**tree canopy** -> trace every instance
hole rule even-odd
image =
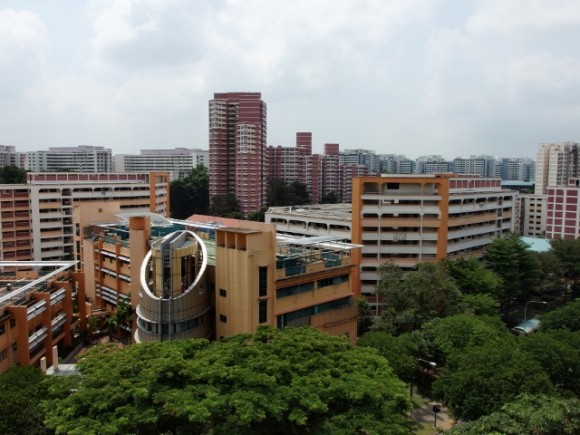
[[[549,312],[543,315],[541,321],[541,330],[560,329],[566,329],[572,331],[580,331],[580,301],[575,301],[567,304],[562,307]]]
[[[387,332],[379,331],[371,331],[364,334],[358,341],[359,346],[376,348],[381,355],[386,358],[390,366],[398,377],[404,381],[408,382],[412,380],[413,374],[417,364],[417,359],[415,355],[417,352],[417,345],[414,343],[409,334],[403,334],[396,337]]]
[[[184,179],[171,182],[170,187],[170,208],[172,217],[178,219],[185,219],[194,214],[207,214],[209,206],[209,178],[208,169],[201,164],[191,170],[190,174]]]
[[[304,205],[310,203],[310,198],[307,186],[305,183],[296,182],[287,182],[281,179],[274,179],[269,182],[267,190],[268,206],[281,206]]]
[[[11,164],[6,166],[0,167],[0,184],[21,184],[27,182],[27,171]]]
[[[49,433],[45,428],[43,423],[44,413],[40,402],[46,397],[47,389],[43,383],[44,375],[38,368],[14,366],[0,376],[0,433],[4,434],[25,435],[32,435]]]
[[[528,353],[517,347],[516,336],[511,339],[507,338],[501,341],[489,341],[480,346],[468,347],[451,354],[441,376],[433,384],[433,391],[450,407],[455,418],[465,420],[474,420],[482,416],[500,410],[503,405],[513,401],[520,393],[552,393],[554,388],[547,375],[539,363]]]
[[[207,434],[294,434],[301,433],[322,434],[331,433],[352,434],[369,433],[410,434],[410,424],[407,417],[410,403],[403,383],[395,377],[386,360],[373,349],[352,346],[345,338],[329,336],[311,328],[279,330],[262,326],[255,334],[246,334],[211,343],[204,340],[175,341],[134,345],[122,349],[114,346],[99,346],[90,350],[78,364],[82,374],[66,387],[70,393],[62,396],[62,383],[51,382],[51,392],[58,397],[46,404],[47,425],[60,434],[174,433]]]
[[[580,400],[576,398],[563,398],[540,394],[535,395],[529,394],[522,394],[512,402],[506,404],[498,411],[474,421],[460,424],[447,433],[451,435],[474,435],[489,434],[518,435],[526,434],[541,435],[574,435],[580,433]]]
[[[425,336],[430,336],[436,351],[438,363],[445,363],[447,357],[455,352],[462,351],[467,348],[495,342],[498,343],[504,340],[508,340],[512,339],[509,331],[501,321],[497,317],[477,316],[470,314],[458,314],[443,319],[439,319],[429,324],[425,325],[424,329],[428,332]]]
[[[422,324],[435,317],[443,317],[456,313],[459,305],[461,293],[442,265],[437,263],[420,263],[415,270],[404,273],[399,267],[392,263],[388,263],[380,267],[380,279],[376,289],[385,305],[381,319],[383,327],[396,333],[419,329]]]
[[[236,197],[233,193],[214,195],[211,199],[210,213],[212,216],[229,217],[233,214],[240,212],[240,206],[238,201]]]
[[[483,262],[479,259],[475,257],[469,257],[450,260],[444,260],[445,265],[449,274],[454,280],[459,290],[464,294],[488,294],[496,297],[502,286],[502,280],[493,270],[486,268]]]
[[[483,259],[487,266],[496,273],[501,279],[502,284],[500,288],[500,298],[503,302],[507,302],[514,297],[526,297],[532,293],[536,288],[540,274],[540,267],[537,257],[522,240],[517,234],[511,233],[503,237],[495,239],[487,248]]]

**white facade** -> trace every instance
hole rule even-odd
[[[546,215],[547,195],[528,194],[523,194],[518,197],[518,211],[516,214],[519,220],[516,224],[516,227],[522,236],[526,236],[542,238],[545,237],[546,231]]]
[[[16,188],[25,189],[20,199],[27,199],[28,210],[18,208],[18,203],[14,203],[15,213],[26,213],[29,218],[29,225],[21,227],[22,234],[16,233],[16,242],[24,244],[18,248],[23,251],[32,248],[33,261],[59,260],[71,258],[74,251],[74,234],[78,231],[73,220],[73,205],[87,201],[101,201],[105,202],[118,201],[122,212],[152,212],[167,216],[169,212],[169,182],[167,173],[114,174],[59,173],[28,173],[28,184],[18,185],[7,185],[12,189]],[[14,225],[11,218],[9,224]],[[16,226],[20,228],[17,221]]]
[[[114,164],[115,172],[147,172],[151,171],[164,172],[169,172],[172,181],[187,177],[191,172],[191,170],[199,165],[209,168],[209,150],[182,148],[176,148],[172,149],[156,149],[142,150],[139,155],[120,154],[114,155]]]
[[[577,175],[576,166],[577,164],[578,144],[573,142],[562,142],[560,143],[545,143],[539,145],[536,162],[535,189],[535,194],[545,194],[548,186],[566,186],[569,178]]]
[[[34,151],[25,153],[24,165],[24,169],[34,172],[60,171],[64,170],[68,171],[90,173],[99,173],[112,172],[112,155],[111,150],[100,146],[94,146],[83,145],[75,147],[53,147],[46,151]]]

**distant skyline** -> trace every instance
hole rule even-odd
[[[139,0],[49,1],[3,0],[0,13],[0,145],[15,145],[20,152],[63,146],[94,145],[111,148],[114,154],[135,153],[148,148],[208,148],[208,102],[215,92],[260,92],[268,107],[268,145],[294,146],[296,131],[312,131],[314,152],[321,153],[323,143],[339,143],[342,149],[363,148],[390,154],[403,154],[413,159],[435,153],[447,159],[483,154],[501,157],[535,157],[540,142],[580,141],[580,3],[572,0],[460,0],[327,0],[270,1],[266,0]]]

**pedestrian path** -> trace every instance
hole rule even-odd
[[[426,423],[432,425],[442,431],[450,429],[456,422],[449,416],[447,407],[441,405],[437,402],[431,401],[427,401],[424,405],[413,410],[411,414],[412,420],[419,423]],[[434,406],[438,405],[439,412],[437,412],[436,423],[435,422],[435,417]]]

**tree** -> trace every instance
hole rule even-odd
[[[554,239],[550,241],[551,251],[561,262],[564,276],[565,279],[570,282],[575,282],[580,280],[580,240],[576,239]]]
[[[122,299],[120,299],[116,309],[115,314],[107,319],[111,335],[112,334],[116,334],[118,338],[126,338],[127,334],[131,335],[130,334],[132,329],[132,321],[133,309],[130,304],[129,304]]]
[[[370,330],[374,323],[374,316],[371,308],[368,302],[364,296],[360,296],[360,297],[356,299],[358,309],[357,326],[357,333],[359,337],[361,336]]]
[[[178,219],[185,219],[194,214],[207,214],[209,206],[209,176],[207,168],[201,164],[193,168],[188,176],[182,180],[177,180],[170,183],[170,201],[171,217]]]
[[[456,313],[461,294],[454,282],[447,274],[442,264],[430,263],[420,263],[415,271],[410,271],[404,274],[400,268],[390,262],[380,268],[380,278],[377,288],[377,292],[381,297],[384,308],[381,320],[385,328],[397,333],[419,329],[424,322],[436,317],[443,317]]]
[[[27,171],[11,164],[6,166],[0,167],[0,184],[22,184],[27,182]]]
[[[310,199],[307,185],[299,182],[293,182],[289,183],[281,179],[274,179],[269,182],[267,190],[268,204],[270,206],[281,206],[304,205],[310,203]]]
[[[322,195],[322,197],[320,201],[321,204],[334,204],[338,203],[338,197],[336,193],[334,192],[327,192]]]
[[[496,433],[506,435],[519,435],[523,434],[544,435],[572,435],[580,433],[580,400],[576,398],[563,398],[540,394],[535,395],[527,394],[522,394],[512,402],[506,404],[498,411],[474,421],[458,425],[447,433],[451,435],[475,435]]]
[[[247,219],[251,221],[255,221],[264,222],[265,220],[265,213],[266,213],[268,209],[264,207],[263,207],[258,210],[253,212],[250,212],[247,217]]]
[[[477,316],[470,314],[459,314],[438,320],[430,324],[425,325],[425,330],[432,330],[430,335],[439,356],[437,359],[440,364],[444,364],[449,355],[467,348],[511,339],[510,332],[500,320],[496,317],[491,317]]]
[[[498,314],[500,310],[500,305],[496,298],[489,294],[463,294],[460,303],[460,310],[466,313],[469,313],[480,316],[493,316]]]
[[[559,335],[557,331],[551,330],[544,332],[540,332],[521,338],[521,345],[522,349],[528,352],[543,368],[549,376],[552,382],[557,388],[567,390],[573,392],[576,396],[580,395],[580,349],[562,335]]]
[[[215,195],[211,198],[210,214],[213,216],[229,217],[233,213],[240,211],[240,206],[238,201],[234,194],[230,193],[225,194]]]
[[[47,393],[47,388],[42,382],[45,376],[38,368],[14,366],[0,376],[0,429],[0,433],[5,434],[25,435],[50,433],[43,424],[44,414],[41,404]]]
[[[555,310],[549,312],[543,315],[541,321],[541,330],[562,329],[566,329],[572,331],[580,331],[580,301],[575,301]]]
[[[492,270],[485,267],[484,263],[477,258],[473,257],[443,260],[449,274],[454,280],[459,290],[464,294],[485,294],[497,296],[502,284],[501,278]]]
[[[364,334],[358,341],[358,345],[364,347],[371,347],[377,349],[382,356],[386,358],[397,377],[406,382],[411,382],[416,366],[417,360],[416,355],[418,349],[409,334],[403,334],[397,337],[387,332],[377,331],[372,331]]]
[[[505,305],[514,297],[529,297],[536,288],[538,283],[539,273],[539,263],[536,256],[522,240],[517,234],[511,233],[503,237],[496,239],[488,246],[483,259],[490,269],[499,275],[502,281],[500,298]]]
[[[112,346],[99,346],[91,349],[79,363],[81,373],[68,396],[64,397],[59,383],[51,384],[51,390],[58,398],[46,402],[47,424],[58,433],[77,434],[154,433],[227,434],[295,434],[307,432],[313,434],[337,433],[348,434],[373,433],[410,434],[407,415],[410,405],[404,384],[394,376],[385,359],[372,349],[353,346],[343,338],[326,335],[312,328],[292,328],[282,331],[269,327],[262,327],[254,334],[244,334],[213,343],[203,340],[190,340],[147,343],[120,348]]]
[[[560,258],[552,251],[548,251],[546,252],[540,252],[536,254],[538,259],[540,272],[539,277],[539,286],[541,291],[561,289],[565,276],[564,266]]]
[[[516,337],[499,341],[491,341],[479,346],[465,348],[451,354],[441,376],[433,384],[433,392],[450,407],[454,418],[464,420],[474,420],[484,415],[500,410],[503,405],[513,401],[520,393],[551,393],[555,390],[547,375],[538,362],[534,360],[533,356],[517,347]]]

